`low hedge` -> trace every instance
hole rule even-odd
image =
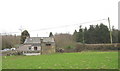
[[[75,50],[76,51],[78,52],[83,51],[92,50],[105,51],[110,51],[108,50],[113,51],[120,50],[120,43],[115,43],[117,44],[77,44]]]

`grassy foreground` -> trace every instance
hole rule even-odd
[[[3,69],[117,69],[118,67],[118,52],[83,52],[79,53],[69,53],[55,54],[47,55],[31,56],[6,56],[8,57],[3,56],[3,61],[2,65]]]

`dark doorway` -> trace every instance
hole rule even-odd
[[[46,46],[51,46],[51,44],[46,44]]]
[[[34,50],[37,50],[37,47],[34,47]]]

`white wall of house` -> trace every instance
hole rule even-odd
[[[28,55],[26,56],[35,55],[41,55],[41,53],[23,53],[23,55]]]
[[[35,47],[37,47],[37,50],[41,50],[41,46],[31,46],[32,47],[28,47],[28,49],[33,51],[35,50]],[[31,49],[29,49],[29,48],[30,48]]]

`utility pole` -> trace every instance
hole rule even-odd
[[[109,27],[110,33],[110,41],[112,45],[112,32],[110,22],[109,16],[108,18]]]
[[[37,36],[38,38],[38,33]]]
[[[19,30],[21,31],[22,34],[23,29],[22,25]]]

